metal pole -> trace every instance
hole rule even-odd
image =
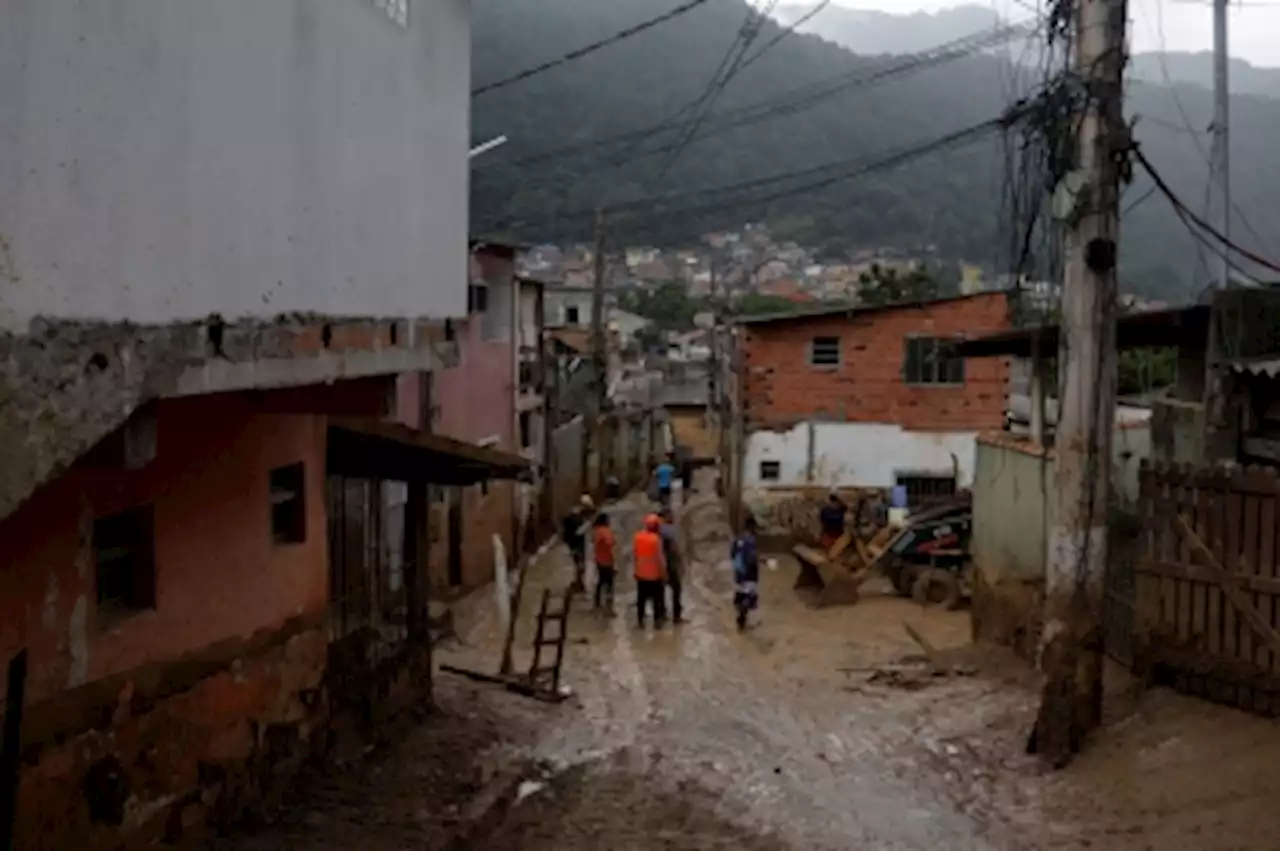
[[[1060,362],[1064,372],[1055,438],[1058,509],[1049,529],[1044,630],[1041,663],[1046,678],[1040,712],[1028,747],[1054,766],[1064,765],[1078,750],[1086,734],[1100,722],[1102,691],[1102,624],[1117,365],[1115,332],[1119,178],[1117,155],[1128,147],[1122,109],[1126,0],[1075,0],[1074,12],[1078,36],[1074,66],[1089,93],[1078,126],[1078,169],[1085,185],[1068,220]]]
[[[1228,0],[1214,0],[1214,114],[1212,138],[1212,157],[1211,178],[1214,184],[1216,225],[1224,237],[1230,238],[1231,200],[1229,159],[1229,67],[1227,21]],[[1218,287],[1226,287],[1230,279],[1231,271],[1228,252],[1225,247],[1221,251]]]
[[[591,333],[593,386],[588,406],[589,416],[584,433],[586,449],[583,474],[587,487],[583,490],[592,490],[590,478],[590,462],[593,450],[597,456],[597,472],[601,469],[603,462],[598,431],[607,395],[607,360],[605,328],[604,292],[606,271],[605,252],[605,211],[598,207],[595,213],[594,234],[594,274],[592,298]]]

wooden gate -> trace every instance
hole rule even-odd
[[[1181,690],[1219,702],[1262,713],[1280,716],[1280,545],[1277,540],[1280,496],[1280,479],[1272,468],[1252,468],[1238,470],[1200,469],[1187,466],[1144,464],[1141,474],[1144,551],[1136,566],[1136,636],[1144,660]]]

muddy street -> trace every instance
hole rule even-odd
[[[1021,750],[1035,704],[1034,679],[1022,665],[998,652],[968,647],[968,614],[928,610],[874,589],[854,607],[813,610],[792,590],[796,564],[784,557],[763,567],[760,623],[742,635],[733,624],[727,533],[717,504],[704,496],[683,509],[686,545],[694,557],[685,579],[687,624],[637,628],[629,563],[620,564],[617,615],[594,612],[583,596],[571,620],[565,680],[575,696],[554,707],[441,673],[436,681],[440,709],[346,777],[331,777],[313,803],[287,811],[276,826],[218,847],[324,849],[342,847],[520,849],[938,849],[1269,849],[1280,823],[1265,793],[1280,739],[1271,723],[1158,691],[1127,705],[1078,763],[1065,773],[1045,775]],[[461,641],[441,650],[441,661],[488,671],[496,667],[502,639],[489,592],[460,618]],[[536,601],[545,587],[563,588],[573,576],[567,553],[557,547],[531,567],[517,642],[517,668],[527,665]],[[956,663],[952,676],[894,679],[877,675],[920,652],[902,628],[905,621]],[[608,508],[621,542],[637,527],[647,505],[636,497]],[[1216,771],[1213,789],[1196,780]]]

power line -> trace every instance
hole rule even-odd
[[[939,150],[973,142],[985,135],[1010,126],[1028,112],[1027,103],[1020,103],[999,116],[920,144],[883,153],[880,157],[869,161],[863,156],[730,184],[639,199],[609,208],[610,213],[647,214],[665,224],[670,224],[671,217],[677,215],[697,215],[709,212],[717,212],[741,206],[767,203],[802,193],[819,191],[838,183],[894,168]],[[850,166],[857,166],[851,170],[759,195],[700,203],[684,206],[664,206],[671,202],[692,198],[728,194],[783,183]],[[555,215],[556,220],[591,215],[593,210],[581,209]],[[519,226],[530,222],[507,222],[507,226]]]
[[[744,69],[756,61],[778,43],[798,30],[802,26],[822,11],[830,4],[831,0],[820,0],[813,8],[786,27],[777,35],[744,61],[740,70]]]
[[[963,58],[1017,36],[1031,29],[1027,24],[1021,23],[956,39],[902,58],[898,61],[868,72],[865,68],[795,87],[785,93],[718,113],[716,127],[701,135],[706,138],[779,116],[794,114],[847,91],[874,85]],[[631,131],[626,131],[532,153],[511,161],[492,160],[493,165],[516,167],[546,160],[576,155],[630,141],[651,138],[692,124],[692,120],[678,123],[661,122]],[[642,157],[670,149],[662,147],[643,152]]]
[[[1176,194],[1154,167],[1139,147],[1133,151],[1135,157],[1151,177],[1159,191],[1168,199],[1178,213],[1206,233],[1214,237],[1225,249],[1229,249],[1256,264],[1271,271],[1280,273],[1280,265],[1240,246],[1192,211]]]
[[[551,69],[579,59],[685,14],[705,4],[710,0],[690,0],[664,14],[623,30],[605,39],[592,43],[551,60],[472,90],[471,95],[475,97],[518,83]]]
[[[777,6],[778,0],[770,0],[764,10],[757,10],[749,6],[747,18],[721,64],[721,68],[733,57],[721,80],[718,71],[699,100],[696,116],[684,136],[676,145],[674,150],[659,168],[658,177],[663,177],[678,159],[701,128],[719,96],[743,67],[743,60],[762,30],[769,13]]]

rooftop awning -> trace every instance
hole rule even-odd
[[[1266,358],[1262,359],[1238,360],[1229,364],[1232,371],[1260,377],[1274,378],[1280,375],[1280,358]]]
[[[1206,342],[1209,313],[1208,306],[1197,305],[1178,309],[1142,312],[1124,315],[1117,320],[1117,348],[1121,350],[1137,348],[1173,346],[1204,346]],[[992,357],[1001,356],[1030,357],[1033,339],[1039,334],[1042,353],[1053,357],[1059,348],[1060,328],[1056,324],[1036,327],[1013,329],[966,340],[957,344],[957,353],[963,357]]]
[[[330,474],[451,485],[468,485],[491,479],[516,479],[531,473],[532,465],[527,459],[510,453],[412,429],[396,423],[363,419],[331,418],[328,431],[327,466]]]

